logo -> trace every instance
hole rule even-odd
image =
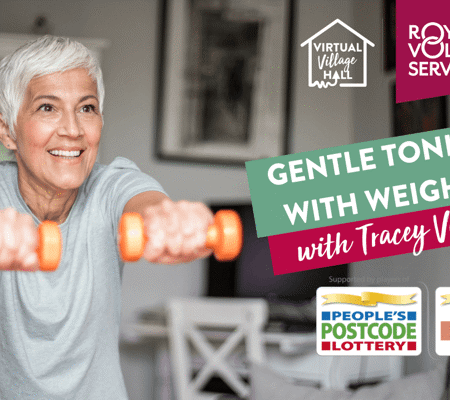
[[[450,287],[441,287],[436,289],[435,298],[435,311],[436,315],[435,322],[436,324],[435,329],[436,339],[435,337],[436,349],[436,353],[442,356],[446,356],[450,355]]]
[[[421,289],[416,287],[322,287],[317,290],[317,317],[316,321],[317,341],[317,354],[322,355],[339,355],[343,356],[360,355],[417,355],[421,353]]]
[[[409,76],[448,76],[450,71],[450,63],[447,58],[450,58],[449,43],[444,41],[450,40],[450,30],[447,26],[434,22],[429,22],[421,28],[417,25],[409,25],[408,46],[414,60],[409,63]]]
[[[373,43],[346,24],[340,20],[337,19],[302,43],[301,48],[308,44],[308,73],[309,87],[325,88],[338,85],[341,87],[367,87],[367,45],[374,47]]]
[[[396,103],[408,102],[448,95],[448,78],[450,74],[450,25],[448,21],[448,14],[450,10],[450,3],[446,0],[433,0],[432,6],[424,7],[423,2],[419,0],[396,0],[396,28],[395,32],[396,44]]]

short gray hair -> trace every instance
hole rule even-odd
[[[36,40],[30,41],[11,54],[2,59],[0,63],[0,112],[9,128],[10,136],[15,139],[14,127],[28,84],[33,78],[58,72],[62,72],[76,68],[85,68],[97,85],[97,91],[99,98],[99,111],[103,115],[104,88],[102,72],[98,61],[84,45],[68,38],[46,35]]]

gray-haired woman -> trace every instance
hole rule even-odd
[[[124,264],[120,259],[117,247],[117,223],[124,212],[137,212],[143,216],[148,241],[143,255],[148,261],[169,264],[189,261],[211,254],[204,247],[207,229],[213,219],[211,211],[203,203],[172,202],[154,179],[141,172],[134,163],[124,158],[116,158],[109,166],[95,163],[102,129],[104,90],[101,71],[97,62],[82,44],[63,38],[46,36],[23,46],[0,62],[0,141],[15,154],[16,162],[0,162],[0,396],[1,400],[18,399],[127,399],[119,361],[118,346],[121,278]],[[61,262],[58,269],[51,273],[38,272],[38,261],[35,251],[37,243],[37,225],[46,219],[59,223],[64,244]]]

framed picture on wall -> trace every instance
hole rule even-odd
[[[396,87],[395,83],[392,84],[391,95],[393,107],[393,121],[394,123],[393,136],[400,136],[440,129],[448,128],[447,107],[447,96],[438,97],[400,103],[396,103],[395,97]]]
[[[384,14],[384,33],[384,66],[386,71],[390,71],[395,70],[396,66],[396,0],[384,0],[384,8],[383,6]]]
[[[290,76],[293,6],[291,0],[207,0],[161,0],[162,20],[158,95],[157,100],[156,147],[157,157],[164,160],[196,162],[214,164],[234,164],[243,166],[245,161],[287,154],[287,125],[289,110],[289,82]]]

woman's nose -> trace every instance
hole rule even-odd
[[[68,112],[63,114],[60,125],[58,130],[58,134],[65,135],[73,137],[77,137],[83,135],[83,130],[79,120],[75,112]]]

